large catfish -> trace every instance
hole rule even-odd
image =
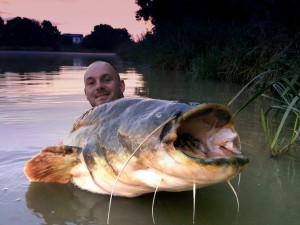
[[[248,160],[244,155],[235,145],[238,135],[234,128],[232,115],[226,106],[218,104],[200,104],[194,105],[170,101],[139,98],[123,98],[91,109],[82,115],[74,124],[70,133],[61,146],[48,146],[26,163],[24,171],[31,181],[68,183],[72,182],[80,188],[91,192],[103,194],[110,194],[114,188],[113,195],[132,197],[155,191],[170,191],[175,192],[189,190],[230,180],[240,173]]]

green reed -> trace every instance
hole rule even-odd
[[[296,149],[300,142],[300,100],[300,75],[294,75],[292,76],[288,76],[278,77],[275,79],[268,80],[263,88],[259,88],[253,96],[239,108],[235,114],[235,115],[241,111],[257,98],[262,97],[268,100],[269,104],[262,108],[261,109],[261,123],[266,136],[269,150],[272,157],[276,157],[281,155],[286,152],[288,152],[292,149]],[[231,104],[250,84],[261,83],[262,77],[267,77],[267,72],[255,77],[237,94],[229,104]]]
[[[269,99],[275,103],[270,106],[264,111],[262,110],[261,114],[262,124],[267,137],[269,147],[272,156],[277,156],[287,151],[291,148],[293,144],[296,144],[299,139],[300,126],[299,119],[300,115],[299,106],[300,90],[299,79],[299,75],[291,78],[283,78],[279,81],[273,84],[273,89],[276,94],[271,96],[267,95],[264,97],[271,98]]]

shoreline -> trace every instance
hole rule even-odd
[[[117,56],[117,53],[113,52],[100,52],[90,51],[92,52],[84,51],[55,51],[37,50],[4,50],[0,49],[0,54],[16,54],[14,53],[21,54],[26,54],[30,53],[35,54],[55,54],[66,55],[70,54],[87,55],[85,54],[92,55],[102,55],[113,56]]]

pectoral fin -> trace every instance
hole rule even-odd
[[[78,156],[82,149],[78,147],[68,146],[49,146],[45,148],[38,154],[25,164],[24,171],[30,181],[51,182],[68,183],[72,177],[71,171],[73,167],[80,163]]]

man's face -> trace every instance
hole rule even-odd
[[[97,62],[89,66],[85,73],[84,77],[85,89],[85,94],[87,99],[90,103],[92,107],[97,106],[104,103],[118,99],[123,97],[123,93],[125,89],[125,85],[123,80],[121,81],[118,74],[115,70],[110,64],[103,62]]]

